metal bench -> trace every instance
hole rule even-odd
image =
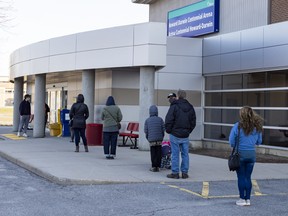
[[[130,140],[132,144],[131,149],[137,149],[137,140],[139,137],[139,133],[138,135],[139,129],[139,123],[137,122],[129,122],[126,129],[126,132],[122,132],[118,134],[120,135],[118,136],[123,137],[123,144],[118,146],[126,146],[127,141]],[[133,140],[134,138],[134,142]],[[136,132],[138,133],[135,133]]]

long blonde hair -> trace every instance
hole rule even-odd
[[[245,106],[241,108],[239,113],[240,117],[239,125],[244,131],[245,135],[249,135],[254,129],[255,127],[257,132],[261,132],[263,128],[263,118],[256,113],[254,111],[251,107],[247,106]]]

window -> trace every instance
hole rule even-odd
[[[253,107],[258,114],[264,118],[265,129],[263,135],[263,143],[266,145],[280,146],[288,147],[288,130],[285,129],[288,128],[288,71],[284,70],[280,71],[227,75],[209,76],[205,77],[204,108],[204,138],[209,139],[224,140],[228,140],[230,131],[233,124],[239,120],[239,109],[243,106],[247,105]]]

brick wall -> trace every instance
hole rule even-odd
[[[271,18],[270,22],[272,23],[276,23],[286,21],[288,21],[288,0],[271,0]]]

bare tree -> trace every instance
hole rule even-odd
[[[12,1],[10,0],[0,0],[0,28],[3,28],[8,27],[8,23],[12,20],[12,18],[9,13],[11,12],[13,8],[12,5]]]

